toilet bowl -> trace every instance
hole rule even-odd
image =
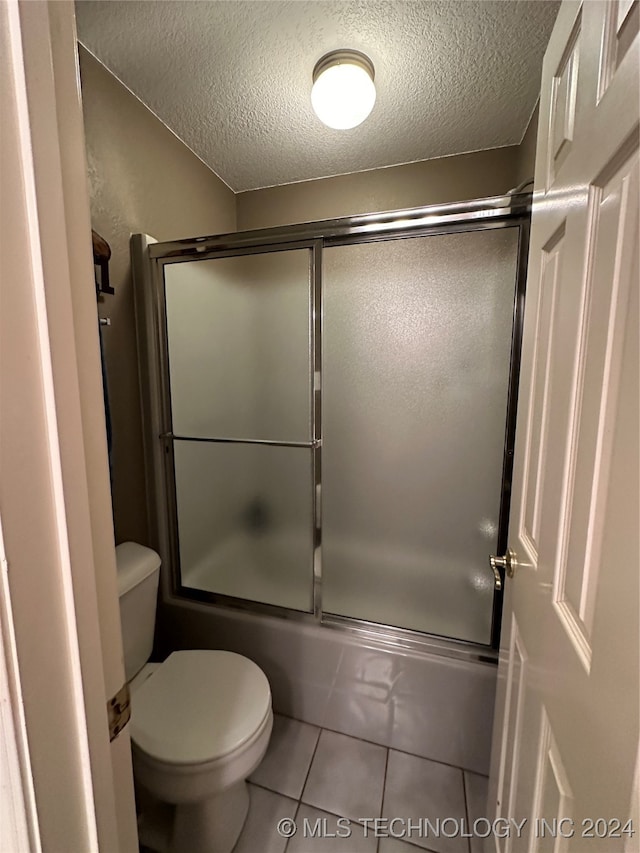
[[[160,801],[176,805],[172,837],[169,849],[177,852],[230,853],[245,822],[249,801],[246,779],[258,766],[268,746],[273,720],[269,683],[261,670],[247,658],[225,651],[189,650],[172,653],[143,684],[132,691],[131,733],[135,776],[138,783]]]
[[[265,675],[255,663],[236,653],[214,650],[188,650],[175,652],[159,665],[147,665],[153,636],[153,622],[150,635],[140,623],[141,614],[149,615],[149,596],[153,598],[154,615],[159,558],[155,553],[132,542],[117,547],[125,664],[131,692],[131,735],[135,782],[148,798],[175,807],[166,838],[150,846],[164,853],[231,853],[244,824],[250,802],[246,780],[262,760],[268,746],[273,722],[271,691]]]

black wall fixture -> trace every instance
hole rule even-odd
[[[110,286],[109,279],[109,270],[108,266],[111,255],[111,250],[109,244],[96,232],[92,230],[93,253],[96,289],[97,293],[109,294],[114,295],[116,290]]]

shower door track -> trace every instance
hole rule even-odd
[[[320,397],[322,385],[322,249],[331,246],[510,227],[519,228],[500,509],[496,553],[506,552],[508,526],[530,216],[532,194],[526,193],[455,203],[161,243],[145,242],[143,235],[133,235],[134,274],[145,444],[149,521],[155,543],[169,572],[164,572],[163,589],[169,597],[310,623],[348,632],[372,644],[491,662],[497,661],[504,585],[494,593],[490,644],[486,645],[324,612],[322,606],[322,569],[321,472],[322,434]],[[312,439],[306,443],[225,437],[174,436],[171,425],[171,402],[163,270],[164,264],[305,248],[311,251],[310,295],[311,301],[311,417]],[[313,611],[302,611],[183,586],[181,582],[173,442],[180,440],[310,448],[312,457],[313,501]]]

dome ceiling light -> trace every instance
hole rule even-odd
[[[311,94],[311,100],[314,111],[323,123],[332,129],[351,129],[362,123],[372,111],[376,98],[376,91],[374,83],[374,66],[370,59],[364,54],[354,50],[335,50],[323,56],[317,63],[313,72],[313,86]]]

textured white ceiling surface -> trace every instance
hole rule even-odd
[[[537,99],[542,59],[559,4],[553,0],[323,0],[142,0],[83,0],[76,5],[80,41],[235,191],[240,191],[520,143]],[[376,72],[377,101],[369,118],[356,129],[341,131],[327,129],[312,112],[310,97],[312,70],[317,60],[328,51],[344,47],[360,50],[372,59]]]

